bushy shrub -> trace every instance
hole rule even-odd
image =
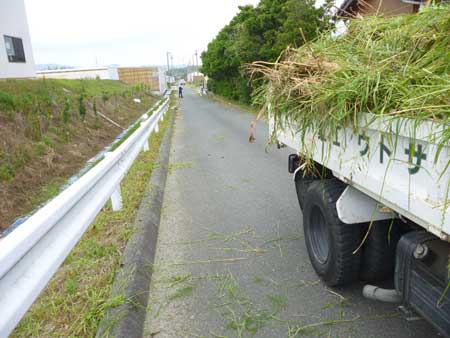
[[[79,105],[78,107],[80,118],[83,121],[85,121],[86,111],[85,103],[84,101],[85,97],[83,92],[82,92],[79,97],[78,100]]]
[[[70,101],[69,97],[66,97],[64,101],[64,103],[62,113],[62,120],[64,124],[68,124],[70,121]]]
[[[29,136],[32,140],[39,141],[42,139],[42,133],[39,116],[40,112],[39,111],[39,106],[34,106],[36,107],[33,107],[32,111],[28,113],[26,117],[28,122],[28,132]]]
[[[15,101],[13,96],[5,92],[0,90],[0,111],[3,111],[7,113],[13,113],[15,110]],[[13,114],[9,114],[7,115],[11,115]]]
[[[98,128],[100,127],[100,123],[99,116],[97,109],[96,100],[97,99],[93,98],[93,110],[95,118],[95,128],[99,129]]]
[[[5,164],[0,166],[0,181],[8,181],[12,180],[14,176],[14,172],[10,165]]]
[[[109,92],[103,91],[102,94],[102,98],[103,102],[107,102],[109,100],[110,96],[108,93]]]

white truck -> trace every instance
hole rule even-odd
[[[338,286],[348,284],[358,279],[373,283],[394,277],[395,289],[383,289],[367,284],[362,293],[367,297],[378,300],[403,303],[404,308],[413,309],[438,329],[444,335],[450,338],[450,292],[447,294],[449,283],[450,225],[450,146],[438,146],[442,130],[449,127],[426,121],[419,124],[412,120],[404,119],[391,120],[365,113],[357,130],[337,127],[334,139],[326,139],[319,134],[311,132],[298,133],[295,124],[283,123],[283,129],[271,119],[269,123],[270,131],[279,144],[288,146],[298,152],[289,156],[289,170],[293,175],[298,198],[303,214],[303,223],[306,245],[311,263],[316,272],[328,286]]]

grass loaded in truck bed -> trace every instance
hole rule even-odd
[[[263,78],[266,82],[256,95],[255,101],[267,107],[270,103],[275,123],[275,129],[282,129],[285,120],[294,121],[302,135],[309,130],[321,132],[324,137],[334,137],[338,127],[356,128],[359,124],[362,113],[369,112],[395,120],[399,118],[410,118],[415,120],[418,127],[421,121],[430,120],[447,125],[450,121],[450,5],[424,7],[419,13],[392,17],[372,16],[350,19],[346,33],[339,36],[327,33],[297,49],[287,49],[277,63],[256,62],[249,66],[249,71],[259,79]],[[436,143],[442,146],[448,145],[450,140],[450,127],[437,137]]]

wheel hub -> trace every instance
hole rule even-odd
[[[324,217],[319,207],[314,206],[311,213],[310,224],[310,241],[313,253],[317,260],[322,264],[326,263],[328,259],[330,249],[329,244],[330,246],[330,236],[328,226]]]

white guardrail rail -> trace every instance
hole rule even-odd
[[[169,99],[167,95],[162,102],[149,118],[147,114],[142,115],[140,127],[133,133],[115,150],[105,154],[105,158],[60,194],[39,210],[26,221],[0,242],[0,337],[7,337],[12,331],[36,299],[68,255],[80,239],[110,197],[115,211],[121,208],[120,183],[138,155],[141,150],[148,151],[148,140],[153,131],[158,131],[158,122],[163,119],[169,105]]]

